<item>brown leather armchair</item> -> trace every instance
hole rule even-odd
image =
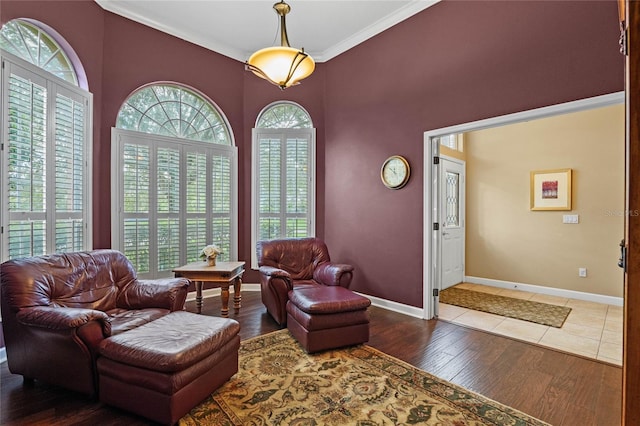
[[[270,315],[282,326],[286,325],[287,319],[286,304],[288,300],[288,292],[296,287],[324,285],[329,286],[340,286],[346,288],[350,286],[354,269],[352,265],[331,263],[329,254],[326,244],[318,238],[282,239],[257,242],[257,256],[260,274],[261,292],[262,301]]]
[[[1,314],[9,370],[15,374],[22,374],[27,380],[36,379],[94,396],[97,390],[96,359],[100,342],[108,337],[139,326],[177,310],[183,310],[189,282],[185,279],[138,280],[131,264],[122,253],[112,250],[96,250],[86,252],[68,253],[10,260],[0,265]]]

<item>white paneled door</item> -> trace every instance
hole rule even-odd
[[[440,207],[441,257],[441,286],[442,290],[462,282],[464,274],[464,256],[465,224],[464,209],[465,166],[464,162],[440,157]]]

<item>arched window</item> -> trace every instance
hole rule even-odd
[[[253,212],[252,233],[253,247],[258,241],[288,237],[306,237],[315,235],[315,130],[310,116],[306,110],[296,103],[285,101],[273,103],[264,108],[256,120],[256,126],[253,130]],[[257,266],[257,260],[254,252],[253,267]]]
[[[291,102],[279,102],[270,105],[261,112],[256,123],[256,128],[285,129],[289,129],[312,128],[313,126],[310,115],[300,106]]]
[[[3,212],[1,225],[5,231],[0,236],[0,257],[4,259],[92,248],[91,229],[90,159],[92,136],[90,127],[92,112],[92,95],[78,86],[79,77],[68,57],[75,55],[68,45],[57,33],[40,23],[19,19],[6,22],[0,30],[0,54],[2,62],[2,104],[6,106],[2,113],[2,134],[7,135],[5,149],[0,153],[2,164],[7,166],[2,172],[0,202]]]
[[[231,138],[228,125],[214,105],[190,89],[172,84],[157,84],[142,88],[129,97],[119,112],[116,127],[141,132],[180,138],[231,145]]]
[[[206,96],[191,88],[175,83],[158,83],[142,87],[129,96],[119,111],[112,139],[112,171],[112,206],[120,206],[112,227],[112,246],[124,252],[142,277],[159,277],[171,275],[174,268],[182,264],[198,260],[201,249],[208,244],[216,244],[222,248],[221,260],[231,260],[237,258],[237,153],[230,126],[221,111]]]
[[[67,54],[57,42],[48,34],[39,27],[24,20],[16,19],[6,23],[0,32],[0,47],[8,52],[13,54],[75,85],[78,85],[78,78],[75,70]]]

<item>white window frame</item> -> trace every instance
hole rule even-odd
[[[0,260],[7,260],[9,255],[9,244],[8,232],[10,219],[13,215],[9,211],[9,200],[8,193],[5,189],[8,182],[8,166],[9,162],[7,145],[9,138],[8,117],[8,91],[10,75],[14,74],[38,82],[47,90],[47,116],[46,144],[47,148],[46,159],[47,166],[55,164],[55,131],[56,127],[55,108],[56,95],[60,94],[81,102],[85,105],[84,127],[84,136],[83,200],[81,217],[84,225],[83,242],[83,250],[90,250],[93,245],[92,196],[92,162],[93,130],[93,94],[47,71],[0,48],[2,96],[0,110],[1,122],[0,162],[2,169],[0,176]],[[65,216],[65,213],[55,213],[55,192],[47,188],[46,195],[46,212],[42,213],[46,221],[46,253],[55,253],[55,220]],[[55,167],[48,166],[46,170],[46,179],[48,183],[54,182],[49,188],[55,187]],[[78,215],[71,213],[68,218],[73,218]],[[31,215],[26,214],[25,219],[29,220]]]
[[[272,139],[280,138],[283,147],[287,139],[303,138],[309,140],[309,150],[308,157],[309,173],[308,210],[307,217],[309,237],[315,236],[316,218],[316,129],[312,127],[310,128],[296,128],[292,129],[282,128],[275,129],[265,128],[252,128],[252,171],[253,175],[252,188],[252,213],[251,222],[252,250],[251,265],[252,269],[258,269],[258,265],[256,249],[259,231],[259,194],[258,190],[259,184],[259,143],[260,139],[266,137]],[[286,202],[284,187],[285,181],[285,174],[286,168],[281,168],[281,205],[284,206]],[[280,209],[280,219],[282,223],[285,223],[287,215],[285,207]],[[286,226],[283,226],[281,231],[286,232]],[[284,158],[284,149],[281,157]],[[284,239],[284,234],[280,236]],[[267,110],[271,105],[262,112]]]
[[[178,148],[180,152],[180,181],[182,186],[186,181],[186,152],[192,152],[196,151],[203,152],[212,151],[231,158],[231,198],[230,202],[231,210],[230,214],[231,224],[231,251],[228,255],[230,260],[237,260],[238,252],[238,162],[237,147],[232,145],[225,145],[144,133],[135,131],[121,129],[113,127],[112,132],[112,147],[111,151],[112,179],[111,203],[112,207],[112,247],[124,251],[124,225],[125,213],[122,207],[124,202],[123,173],[118,172],[123,169],[123,155],[124,145],[129,141],[152,148],[173,146]],[[186,241],[186,220],[189,215],[184,209],[186,205],[186,191],[180,190],[180,211],[177,216],[180,224],[180,240],[182,244]],[[174,275],[169,271],[157,272],[157,256],[151,255],[150,260],[150,273],[137,273],[140,277],[146,279],[168,277]],[[155,218],[157,214],[154,200],[150,197],[149,218]],[[186,263],[186,247],[180,247],[180,265],[176,265],[176,267]],[[157,243],[156,239],[150,239],[149,253],[157,253]],[[150,190],[151,194],[155,194],[155,190]],[[211,238],[210,231],[207,238]]]
[[[460,133],[461,134],[451,134],[445,135],[438,137],[441,145],[453,150],[462,152],[463,148],[464,134]]]

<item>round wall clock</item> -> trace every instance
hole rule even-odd
[[[381,169],[381,179],[385,186],[391,189],[399,189],[406,185],[410,176],[410,167],[408,161],[403,157],[398,155],[394,155],[385,160]]]

